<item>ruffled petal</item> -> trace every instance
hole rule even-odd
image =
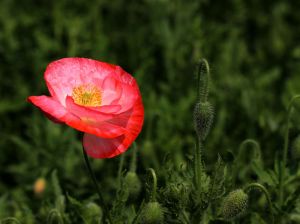
[[[94,158],[110,158],[118,155],[122,153],[128,149],[128,148],[136,138],[140,132],[143,124],[144,116],[144,110],[143,105],[141,100],[138,100],[130,111],[125,112],[110,121],[112,123],[122,125],[126,122],[126,127],[127,133],[121,136],[114,138],[100,138],[94,135],[88,134],[84,134],[83,141],[83,145],[88,155]]]
[[[91,125],[90,121],[86,120],[82,120],[79,118],[74,118],[74,116],[67,116],[65,120],[65,123],[70,126],[77,130],[94,135],[105,138],[114,138],[119,136],[126,132],[126,129],[113,125],[109,123],[105,122],[102,123],[97,126],[93,123],[93,125]]]
[[[92,110],[87,107],[76,104],[73,99],[69,96],[67,96],[66,101],[66,109],[73,114],[80,118],[84,120],[85,119],[93,120],[98,123],[110,119],[111,119],[116,115],[109,113],[104,113],[96,110]]]
[[[96,136],[88,134],[85,133],[83,139],[83,144],[84,148],[88,155],[94,158],[111,158],[118,155],[127,150],[127,149],[132,142],[132,140],[129,135],[128,138],[124,135],[114,138],[109,139],[107,138],[100,138]]]
[[[135,102],[141,97],[140,94],[139,90],[134,86],[130,86],[126,84],[123,84],[122,87],[122,94],[118,101],[116,102],[117,104],[122,105],[122,109],[118,112],[124,112],[128,110],[133,107]]]
[[[105,106],[93,107],[85,107],[93,111],[95,111],[103,113],[110,113],[115,114],[119,112],[122,108],[121,105],[103,105]]]
[[[132,135],[134,139],[132,140],[134,141],[141,131],[143,125],[144,119],[144,109],[143,105],[142,100],[140,97],[135,103],[133,107],[132,112],[126,126],[126,130]]]
[[[115,79],[113,75],[112,76],[108,76],[104,79],[101,87],[102,93],[102,103],[103,105],[107,105],[116,104],[120,98],[122,94],[122,85],[119,81]]]
[[[54,98],[58,99],[62,105],[65,105],[65,100],[68,95],[71,96],[72,94],[73,88],[83,84],[88,84],[92,83],[97,86],[101,87],[103,81],[106,77],[111,75],[115,71],[117,66],[102,62],[90,59],[82,58],[64,58],[53,62],[48,65],[44,76],[49,90],[51,94]]]
[[[45,96],[30,96],[27,100],[36,106],[51,120],[57,123],[61,123],[64,122],[64,118],[68,112],[59,102],[51,97]]]
[[[69,117],[65,121],[68,125],[80,131],[89,133],[95,135],[99,137],[110,138],[114,138],[118,136],[122,135],[128,131],[124,127],[117,123],[112,122],[117,115],[106,113],[102,113],[98,111],[94,111],[89,109],[85,107],[80,106],[74,103],[73,99],[71,97],[67,97],[66,103],[67,109],[74,117]],[[76,117],[76,119],[73,118]]]

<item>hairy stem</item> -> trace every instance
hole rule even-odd
[[[152,202],[156,201],[156,197],[157,185],[157,179],[156,174],[154,170],[155,169],[149,168],[148,170],[150,173],[152,177],[153,181],[152,190],[150,196],[150,201],[154,201]]]
[[[145,205],[145,201],[143,200],[137,213],[135,217],[132,222],[132,224],[134,224],[138,223],[141,213]]]
[[[258,183],[250,183],[252,184],[248,184],[244,189],[245,192],[250,192],[251,190],[256,188],[257,189],[263,192],[267,200],[271,216],[272,223],[274,224],[275,222],[274,215],[273,206],[270,195],[267,189],[262,185]]]
[[[202,160],[202,144],[200,139],[197,135],[196,139],[196,143],[194,159],[194,172],[195,184],[198,191],[199,192],[200,192],[201,184],[201,175],[203,171]]]
[[[255,159],[259,159],[260,161],[261,157],[261,151],[260,144],[256,141],[252,139],[248,139],[244,140],[240,145],[239,148],[239,152],[244,152],[245,146],[248,145],[253,145],[253,146],[255,150],[254,153],[255,151]]]
[[[130,171],[132,172],[136,172],[136,168],[137,158],[136,160],[137,154],[137,145],[134,141],[133,144],[133,149],[131,161],[130,166]]]
[[[107,216],[109,224],[113,224],[111,216],[107,206],[105,203],[102,195],[98,184],[94,173],[91,168],[91,166],[89,160],[85,151],[83,147],[82,146],[83,152],[83,153],[85,161],[87,167],[91,178],[93,182],[94,186],[96,189],[97,193],[99,197],[100,202],[104,210],[104,219],[105,221],[105,216]]]
[[[121,186],[121,180],[122,172],[124,164],[125,153],[124,155],[123,153],[120,157],[118,172],[118,179],[119,189]]]

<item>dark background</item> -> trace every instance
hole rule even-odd
[[[30,223],[34,216],[44,217],[53,205],[52,188],[50,184],[51,174],[55,169],[63,190],[83,201],[88,199],[94,192],[83,163],[79,134],[71,128],[54,124],[49,121],[34,107],[25,101],[29,95],[49,95],[42,75],[48,63],[59,58],[76,56],[91,58],[120,65],[137,79],[142,93],[145,109],[145,123],[141,134],[137,140],[138,146],[138,172],[143,173],[146,168],[153,167],[158,170],[163,164],[165,154],[170,153],[175,166],[179,167],[186,156],[192,154],[194,145],[194,133],[192,116],[196,95],[195,85],[196,81],[195,70],[197,61],[201,58],[206,58],[211,66],[211,86],[210,101],[215,107],[215,119],[212,131],[207,139],[204,153],[208,168],[216,158],[218,153],[222,155],[228,150],[236,154],[240,142],[248,138],[254,138],[260,142],[265,163],[271,167],[275,155],[282,150],[285,112],[289,99],[300,91],[300,1],[260,0],[231,0],[225,1],[143,0],[139,1],[129,0],[68,1],[0,0],[0,213],[0,218],[13,216]],[[112,159],[92,161],[97,177],[104,187],[106,198],[114,197],[119,157]],[[44,177],[48,183],[45,194],[42,198],[34,196],[32,184],[40,177]],[[299,116],[292,116],[291,141],[298,135],[300,126]],[[126,165],[130,156],[130,149],[125,156]],[[299,112],[300,102],[294,110]],[[293,155],[293,149],[289,148],[289,155]]]

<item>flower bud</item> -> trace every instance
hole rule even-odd
[[[128,172],[125,177],[124,180],[126,188],[127,187],[129,195],[129,199],[133,200],[137,198],[139,195],[141,191],[142,185],[140,180],[138,176],[135,172]]]
[[[222,205],[221,209],[222,217],[226,220],[231,220],[237,218],[243,214],[246,210],[248,205],[248,195],[242,190],[240,188],[229,193],[225,198]]]
[[[89,203],[84,206],[83,205],[82,215],[87,223],[100,223],[101,218],[102,220],[102,215],[103,215],[101,207],[100,207],[96,204],[93,202],[89,202]]]
[[[46,180],[43,178],[38,178],[35,182],[33,188],[35,195],[40,196],[42,195],[45,190],[46,186]]]
[[[296,136],[296,138],[293,142],[292,147],[292,154],[294,159],[299,159],[300,157],[300,136],[299,134],[297,138]]]
[[[198,102],[195,107],[194,110],[194,123],[196,132],[200,140],[205,140],[210,130],[213,120],[214,114],[214,110],[212,106],[209,102]]]
[[[147,158],[151,158],[152,154],[153,156],[153,151],[154,147],[152,142],[148,140],[145,140],[142,147],[141,146],[142,150],[139,152],[141,153],[143,157]]]
[[[150,202],[146,204],[142,211],[141,216],[141,223],[146,224],[159,224],[163,223],[164,218],[164,214],[162,206],[157,202]]]

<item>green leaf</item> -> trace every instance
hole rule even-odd
[[[300,188],[298,187],[293,193],[288,196],[285,202],[284,206],[282,210],[288,213],[294,210],[297,205],[297,200],[299,200],[300,198]]]
[[[223,196],[225,192],[225,188],[224,184],[225,180],[225,173],[226,167],[220,155],[218,155],[218,159],[215,165],[214,172],[211,178],[210,184],[209,187],[210,190],[209,195],[209,200],[214,200],[218,199]]]
[[[55,197],[55,206],[59,212],[63,214],[65,210],[65,197],[62,193],[62,192],[57,175],[57,171],[55,169],[52,173],[51,177],[52,183],[53,188]]]
[[[262,183],[266,183],[267,185],[275,187],[276,186],[278,182],[277,177],[274,172],[270,170],[267,172],[260,164],[255,161],[254,160],[251,164],[251,166],[254,172],[255,172],[259,179]]]

